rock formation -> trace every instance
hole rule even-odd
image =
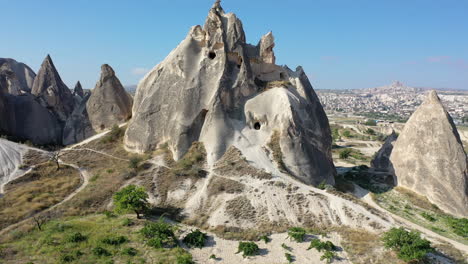
[[[371,165],[373,168],[391,171],[393,171],[392,165],[390,161],[390,156],[392,152],[394,144],[398,137],[398,136],[393,129],[391,134],[387,137],[383,145],[380,150],[376,153],[375,157],[371,160]]]
[[[3,185],[11,180],[10,176],[12,176],[13,172],[18,169],[22,161],[22,155],[25,149],[20,145],[0,138],[0,195],[3,191]]]
[[[408,188],[426,197],[441,209],[454,215],[468,217],[468,161],[458,133],[452,119],[443,106],[435,91],[431,91],[426,99],[412,115],[394,145],[390,158],[398,185]]]
[[[73,95],[78,96],[81,98],[85,97],[84,96],[84,92],[81,84],[80,81],[78,81],[75,86],[74,90]]]
[[[65,122],[68,117],[73,111],[74,103],[73,95],[67,86],[62,81],[56,69],[50,56],[48,54],[43,62],[33,84],[32,93],[40,99],[42,105],[53,111],[62,122]]]
[[[68,118],[63,130],[63,139],[62,141],[63,145],[70,145],[81,141],[96,134],[96,133],[92,127],[87,110],[87,105],[89,98],[91,94],[87,93],[77,104],[69,118]]]
[[[236,146],[249,161],[271,172],[277,172],[277,163],[281,170],[307,183],[317,184],[323,181],[333,184],[335,171],[331,156],[331,135],[327,117],[307,77],[300,66],[294,71],[275,64],[274,39],[271,32],[264,36],[256,46],[247,44],[241,21],[232,13],[225,13],[218,0],[211,9],[203,27],[193,26],[184,41],[140,81],[134,100],[133,115],[125,136],[126,149],[137,152],[143,152],[154,149],[166,142],[176,160],[183,156],[194,141],[202,141],[206,148],[208,157],[208,162],[211,166],[225,153],[229,146]],[[268,144],[276,150],[269,149]]]
[[[4,83],[3,85],[4,89],[7,89],[9,93],[17,95],[21,91],[29,93],[31,91],[36,74],[34,72],[31,68],[24,64],[18,62],[13,59],[5,58],[0,58],[0,82]],[[5,84],[9,83],[9,85]]]
[[[116,76],[114,70],[109,65],[105,64],[101,66],[101,76],[94,89],[91,93],[91,95],[87,103],[86,108],[92,126],[95,131],[100,131],[111,128],[114,125],[127,121],[131,116],[132,102],[133,102],[132,98],[125,90],[119,80]]]

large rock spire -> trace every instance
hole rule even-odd
[[[440,208],[445,211],[458,216],[468,217],[468,161],[460,137],[451,117],[443,106],[435,91],[431,91],[425,100],[409,119],[394,145],[390,158],[395,174],[398,185],[408,188],[426,197]]]
[[[73,95],[67,86],[65,85],[55,67],[50,55],[47,55],[42,64],[33,84],[32,93],[41,99],[42,104],[52,110],[58,117],[61,121],[65,122],[68,117],[73,111],[74,103]]]

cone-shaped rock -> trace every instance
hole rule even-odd
[[[106,129],[108,129],[114,125],[127,121],[131,116],[132,103],[133,101],[131,96],[127,93],[119,80],[116,76],[114,70],[109,65],[105,64],[101,66],[101,76],[94,89],[86,105],[86,109],[93,128],[96,131],[100,131]]]
[[[331,135],[327,117],[304,71],[299,66],[295,72],[288,68],[275,65],[274,44],[273,34],[269,33],[263,37],[257,46],[246,43],[242,22],[233,14],[224,12],[218,0],[209,12],[204,26],[193,26],[184,40],[158,65],[141,80],[136,91],[133,115],[125,136],[125,142],[127,149],[139,152],[155,149],[158,145],[167,142],[176,160],[183,156],[195,141],[202,141],[207,151],[208,164],[213,164],[220,159],[230,146],[237,147],[249,161],[270,172],[277,173],[277,168],[307,183],[317,184],[323,181],[333,184],[336,172],[331,157]],[[276,150],[275,159],[269,150],[268,145]]]
[[[54,65],[51,58],[48,54],[43,62],[33,84],[32,93],[41,99],[42,104],[46,106],[56,114],[61,121],[66,121],[67,117],[72,113],[74,105],[73,95],[69,89],[63,82]]]
[[[29,92],[31,91],[36,74],[34,72],[30,67],[13,59],[5,58],[0,58],[0,82],[3,82],[3,88],[7,90],[8,93],[16,95],[22,92],[19,91]]]
[[[452,119],[441,103],[435,91],[431,91],[426,99],[410,118],[396,141],[390,158],[398,184],[425,196],[433,203],[443,210],[454,215],[468,217],[468,162],[457,130]]]
[[[84,97],[84,92],[81,84],[80,81],[78,81],[75,86],[74,90],[73,95],[78,96],[82,98]]]

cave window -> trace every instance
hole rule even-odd
[[[285,79],[285,75],[282,71],[280,74],[280,79],[283,80]]]
[[[254,127],[255,130],[260,130],[261,126],[262,125],[258,122],[255,122]]]
[[[105,129],[105,125],[103,124],[101,124],[100,127],[101,130],[104,130]]]
[[[214,51],[210,51],[208,55],[208,57],[212,60],[216,57],[216,53]]]

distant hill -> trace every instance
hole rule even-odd
[[[136,91],[137,85],[127,85],[123,87],[125,88],[124,89],[133,96],[134,95]]]

